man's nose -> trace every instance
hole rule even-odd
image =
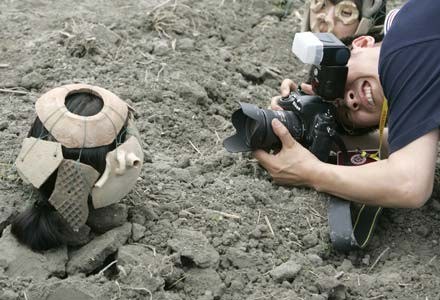
[[[344,100],[345,100],[345,104],[350,110],[355,111],[359,109],[360,107],[360,101],[356,95],[353,90],[348,90],[345,95]]]

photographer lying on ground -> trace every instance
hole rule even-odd
[[[331,32],[339,38],[370,33],[375,33],[380,32],[385,18],[386,4],[386,0],[312,0],[307,2],[301,31],[324,32]]]
[[[426,202],[432,191],[439,136],[440,110],[438,103],[440,87],[440,70],[438,49],[440,45],[440,22],[438,18],[440,11],[440,2],[433,0],[420,1],[411,0],[395,15],[393,23],[382,43],[377,43],[371,36],[363,36],[353,40],[344,100],[339,103],[340,117],[345,118],[345,124],[357,127],[369,127],[378,123],[384,96],[389,100],[388,138],[390,155],[388,159],[356,167],[340,166],[323,163],[293,139],[285,127],[276,118],[272,123],[273,130],[282,142],[282,150],[274,155],[261,150],[254,151],[255,156],[268,171],[278,184],[304,185],[350,200],[367,204],[391,207],[420,207]],[[291,88],[288,82],[283,84],[283,92],[286,85]]]

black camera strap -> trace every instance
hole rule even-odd
[[[359,248],[364,248],[370,240],[383,209],[382,207],[374,206],[361,205],[358,211],[355,211],[355,205],[351,202],[329,194],[328,215],[330,233],[330,237],[333,247],[338,250],[345,252]],[[385,126],[388,108],[387,101],[388,100],[384,99],[379,127],[380,135],[379,150],[372,154],[365,151],[359,151],[360,157],[369,158],[372,160],[379,160],[382,146],[383,131]],[[342,164],[347,165],[351,164],[348,159],[348,153],[345,148],[346,145],[340,146],[342,141],[335,141],[338,145],[341,151],[343,157]]]
[[[342,199],[335,196],[329,195],[328,212],[328,216],[330,233],[330,237],[333,247],[338,250],[346,252],[358,248],[364,248],[369,242],[380,215],[383,207],[367,206],[363,204],[357,213],[354,223],[352,216],[352,206],[351,202]]]

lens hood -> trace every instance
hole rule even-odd
[[[253,150],[251,146],[246,142],[247,140],[246,133],[245,129],[246,119],[249,118],[256,120],[261,119],[261,110],[255,105],[247,103],[240,102],[240,109],[236,110],[232,115],[232,123],[237,132],[232,136],[227,138],[223,141],[223,145],[227,151],[232,153],[239,152],[245,152]]]

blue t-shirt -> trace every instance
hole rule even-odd
[[[391,152],[398,150],[434,129],[439,127],[440,123],[440,0],[409,0],[405,6],[398,12],[382,44],[379,62],[379,73],[381,82],[385,95],[389,102],[389,116],[388,123],[389,133],[388,140]]]

